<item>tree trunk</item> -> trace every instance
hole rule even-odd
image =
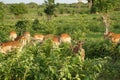
[[[51,19],[52,15],[47,15],[47,21],[49,22]]]
[[[88,5],[89,9],[91,9],[93,2],[93,0],[88,0]]]
[[[109,30],[110,22],[110,18],[108,14],[106,13],[107,14],[103,14],[102,19],[103,17],[103,21],[105,25],[105,33],[103,34],[108,34]]]
[[[80,6],[82,5],[80,5],[82,1],[83,0],[78,0],[77,7],[77,13],[81,12],[80,11]]]

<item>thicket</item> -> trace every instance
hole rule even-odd
[[[59,16],[48,22],[43,19],[45,15],[40,16],[34,20],[30,20],[33,18],[20,20],[21,19],[15,19],[15,24],[11,25],[7,25],[3,24],[0,25],[0,42],[4,42],[9,41],[8,35],[11,30],[15,30],[20,35],[22,35],[24,31],[28,31],[33,35],[36,33],[61,35],[59,34],[63,33],[67,33],[71,35],[72,39],[72,43],[74,46],[74,40],[84,40],[85,42],[83,46],[85,50],[86,54],[85,60],[86,61],[82,62],[79,54],[75,55],[74,56],[72,52],[69,45],[65,44],[61,44],[59,49],[51,49],[52,45],[50,41],[47,41],[43,44],[38,44],[35,46],[31,45],[33,44],[27,45],[26,45],[21,53],[14,51],[13,51],[7,54],[9,55],[0,54],[0,79],[3,80],[115,80],[120,79],[120,62],[119,58],[120,56],[120,46],[114,46],[109,40],[105,40],[103,36],[103,34],[105,30],[100,16],[96,14],[79,14],[75,12],[75,15]],[[114,31],[119,33],[119,29],[120,23],[118,23],[119,21],[119,12],[114,12],[110,14],[114,14],[111,18],[112,22],[110,28],[111,31]],[[67,10],[66,10],[68,6],[65,4],[60,7],[63,12],[61,11],[62,14],[65,14]],[[75,8],[77,6],[73,5],[69,5],[70,9],[68,9],[68,12]],[[32,8],[38,6],[35,4],[33,4]]]
[[[82,62],[79,54],[75,55],[73,55],[68,45],[67,44],[63,44],[57,49],[52,49],[50,44],[48,40],[47,42],[43,44],[39,44],[39,46],[34,46],[32,45],[28,47],[27,45],[22,52],[23,53],[12,52],[7,55],[0,54],[0,78],[3,80],[22,80],[20,79],[27,80],[32,79],[36,80],[40,80],[44,79],[48,80],[65,79],[74,79],[87,80],[85,79],[92,80],[96,80],[102,77],[103,79],[104,80],[112,80],[119,79],[119,63],[115,61],[118,61],[120,56],[120,47],[116,48],[113,47],[112,44],[108,43],[105,43],[105,41],[100,41],[98,42],[90,41],[92,43],[91,45],[88,41],[84,46],[84,47],[86,51],[86,58],[84,62]],[[111,76],[113,77],[107,77],[104,75]]]

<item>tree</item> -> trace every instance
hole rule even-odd
[[[24,14],[28,12],[27,7],[24,3],[19,3],[21,4],[12,4],[10,7],[10,12],[17,16]]]
[[[2,22],[4,18],[5,13],[4,4],[5,3],[0,2],[0,19],[1,21],[0,22]]]
[[[29,8],[37,8],[38,6],[38,4],[33,2],[31,2],[27,4]]]
[[[44,10],[45,14],[46,13],[48,21],[50,20],[52,15],[53,15],[55,10],[55,5],[56,7],[54,0],[49,0],[47,1],[45,0],[46,8]]]
[[[32,25],[32,29],[35,31],[41,30],[41,26],[39,20],[37,19],[35,19]]]
[[[93,4],[93,1],[95,0],[88,0],[88,5],[90,10]]]
[[[16,30],[20,36],[21,34],[22,36],[23,32],[28,31],[30,30],[30,26],[31,26],[30,22],[27,20],[22,20],[18,21],[15,25]]]
[[[77,11],[79,14],[80,7],[81,9],[81,4],[82,0],[78,0],[77,7]]]
[[[108,13],[113,10],[117,7],[118,7],[119,3],[119,0],[94,0],[92,5],[91,10],[94,10],[92,11],[102,13],[103,22],[104,22],[106,29],[105,34],[104,32],[105,35],[108,34],[109,30],[110,22],[110,15],[109,17]]]

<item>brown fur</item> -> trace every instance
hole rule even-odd
[[[60,44],[60,41],[59,36],[54,36],[52,40],[53,46],[53,48],[58,48]]]
[[[63,43],[71,43],[71,36],[65,33],[64,33],[60,35],[60,41]]]
[[[84,61],[85,55],[85,51],[82,47],[83,43],[82,41],[79,41],[76,46],[72,46],[71,49],[72,47],[72,51],[75,55],[76,54],[80,53],[81,59],[83,61]]]
[[[46,36],[45,34],[44,41],[49,40],[51,40],[53,48],[58,48],[60,44],[60,40],[59,36],[58,36],[51,34],[47,34]]]
[[[14,41],[17,36],[17,33],[15,31],[11,31],[9,35],[10,40]]]
[[[7,54],[7,52],[9,52],[15,49],[19,49],[17,50],[22,51],[22,49],[24,45],[22,42],[16,41],[11,41],[7,42],[1,43],[0,48],[0,52],[5,53],[3,54]]]
[[[116,34],[112,32],[109,32],[107,35],[110,40],[117,45],[118,44],[120,43],[120,34]]]
[[[24,32],[24,37],[26,37],[27,41],[27,43],[29,43],[31,39],[31,36],[29,32]]]
[[[46,36],[45,34],[44,40],[52,39],[54,36],[53,34],[47,34]]]
[[[38,43],[43,43],[44,37],[46,37],[42,34],[36,34],[32,37],[32,41],[33,45],[36,45]]]
[[[27,38],[24,36],[19,36],[14,40],[17,41],[22,42],[25,46],[27,43]]]
[[[43,42],[44,36],[43,34],[36,34],[33,36],[33,40],[34,40],[37,41],[35,40],[42,42]]]

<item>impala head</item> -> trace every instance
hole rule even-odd
[[[84,43],[84,41],[78,41],[77,44],[79,46],[82,48],[82,46]]]
[[[116,33],[110,32],[108,32],[107,36],[110,37],[111,37]]]
[[[15,31],[11,31],[9,34],[9,36],[10,40],[14,41],[15,39],[16,37],[17,39],[17,33]]]
[[[24,36],[26,37],[30,37],[31,36],[29,32],[24,32]]]
[[[23,34],[26,39],[27,39],[27,43],[29,43],[31,39],[31,36],[29,32],[24,32],[24,34]]]

